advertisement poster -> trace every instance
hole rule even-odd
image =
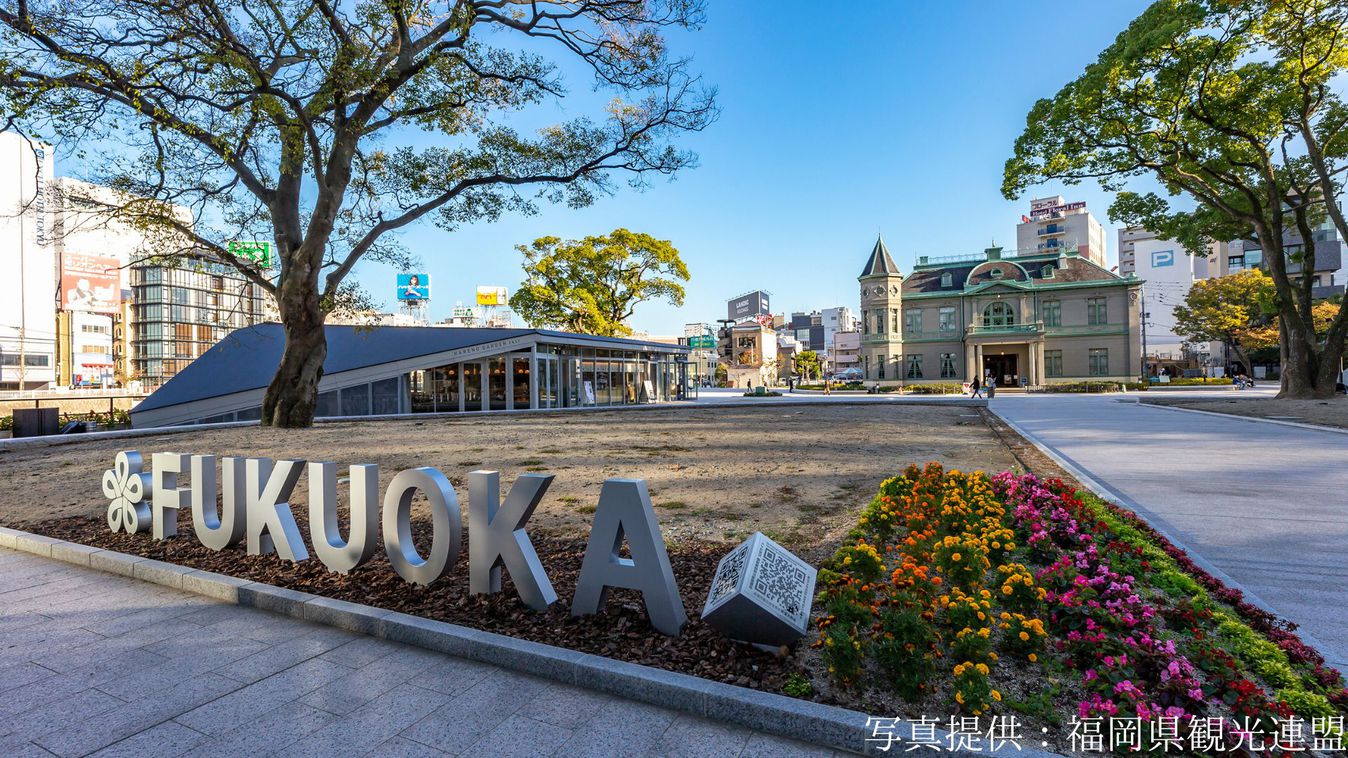
[[[477,305],[491,306],[503,306],[508,304],[507,288],[503,287],[485,286],[478,286],[476,294],[476,301]]]
[[[418,274],[397,274],[397,299],[401,301],[417,301],[428,300],[430,296],[429,276],[423,273]]]
[[[120,303],[120,263],[115,257],[65,253],[61,259],[61,301],[63,310],[89,312],[116,313]]]

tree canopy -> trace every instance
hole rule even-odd
[[[795,367],[804,379],[817,378],[822,374],[822,366],[820,357],[816,351],[812,350],[804,350],[797,354],[794,359]]]
[[[1267,331],[1273,319],[1272,302],[1275,295],[1272,280],[1259,269],[1251,269],[1227,276],[1195,281],[1186,296],[1184,304],[1174,308],[1175,332],[1193,343],[1220,342],[1232,349],[1248,371],[1252,369],[1247,350],[1261,346],[1252,341],[1252,335]],[[1276,327],[1271,327],[1276,342]]]
[[[1014,199],[1035,184],[1055,179],[1071,184],[1092,180],[1119,194],[1109,213],[1114,220],[1140,225],[1203,256],[1207,242],[1243,239],[1255,242],[1263,252],[1272,283],[1283,352],[1282,393],[1302,396],[1331,394],[1348,322],[1342,314],[1320,338],[1314,328],[1311,272],[1316,271],[1315,230],[1326,218],[1347,238],[1348,226],[1338,205],[1348,161],[1348,109],[1337,87],[1348,64],[1348,5],[1330,0],[1158,0],[1141,14],[1083,73],[1052,97],[1035,103],[1005,169],[1003,195]],[[1125,189],[1143,177],[1158,181],[1163,192],[1130,192]]]
[[[0,5],[0,125],[50,142],[94,166],[87,178],[120,191],[123,200],[104,209],[155,236],[156,253],[233,266],[276,298],[286,333],[286,351],[263,404],[263,423],[287,426],[310,424],[326,349],[322,325],[348,285],[347,277],[361,260],[410,261],[395,233],[427,218],[448,230],[510,212],[533,213],[543,201],[583,206],[616,189],[620,173],[639,185],[650,175],[670,174],[694,164],[694,155],[671,144],[676,135],[706,127],[718,115],[713,93],[667,48],[665,30],[700,26],[702,0],[409,0],[338,2],[327,0],[20,0]],[[550,124],[568,92],[563,70],[578,70],[610,99],[593,113]],[[268,240],[274,245],[280,271],[265,270],[228,252],[231,241]],[[517,123],[549,124],[528,132]]]
[[[619,228],[606,235],[566,241],[550,236],[537,239],[530,245],[516,248],[524,255],[525,282],[510,298],[510,306],[531,326],[560,328],[575,332],[607,336],[621,336],[633,333],[627,323],[639,303],[661,298],[675,305],[682,305],[686,291],[681,283],[689,280],[688,269],[671,242]]]

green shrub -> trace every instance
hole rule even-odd
[[[1087,381],[1055,383],[1048,383],[1043,386],[1043,391],[1055,393],[1103,393],[1120,392],[1125,390],[1132,391],[1143,391],[1148,387],[1144,384],[1133,382],[1103,381]]]
[[[809,680],[798,673],[792,673],[783,686],[783,693],[789,696],[799,698],[806,698],[813,694],[813,688]]]
[[[963,385],[956,383],[935,383],[933,384],[923,384],[909,385],[907,388],[911,394],[920,394],[924,395],[939,394],[963,394]]]

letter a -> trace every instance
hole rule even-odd
[[[558,598],[552,586],[524,527],[554,479],[553,475],[523,474],[516,480],[507,496],[504,506],[500,506],[500,472],[480,470],[469,473],[469,520],[471,535],[469,547],[470,592],[474,594],[493,594],[501,591],[502,566],[509,571],[512,581],[524,603],[534,611],[544,611]]]
[[[687,618],[644,480],[614,478],[604,482],[571,608],[572,616],[596,613],[605,601],[609,587],[629,588],[641,591],[652,626],[665,635],[678,636]],[[627,537],[631,559],[620,558],[623,535]]]
[[[291,511],[288,499],[304,468],[304,461],[285,461],[274,462],[270,459],[247,459],[246,464],[247,500],[247,554],[254,555],[276,553],[283,559],[297,562],[308,559],[308,553]]]

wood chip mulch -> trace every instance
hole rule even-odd
[[[680,637],[670,638],[650,627],[639,592],[611,590],[606,608],[597,615],[574,618],[568,612],[586,545],[584,539],[530,535],[559,599],[546,613],[533,612],[519,601],[507,571],[503,576],[503,593],[490,596],[468,594],[467,527],[458,562],[447,575],[427,588],[405,583],[393,570],[382,550],[368,563],[345,576],[328,571],[316,557],[294,564],[274,556],[248,556],[242,545],[217,552],[200,545],[192,530],[190,509],[179,512],[178,537],[160,542],[145,534],[110,533],[106,522],[82,516],[48,520],[33,528],[35,532],[70,541],[310,593],[384,608],[488,631],[766,691],[780,692],[788,676],[801,670],[794,650],[775,655],[729,640],[701,621],[699,615],[719,561],[735,544],[691,541],[668,545],[669,556],[689,621]],[[429,551],[430,519],[414,519],[414,540],[423,556]],[[300,508],[294,514],[308,544],[308,524]]]

